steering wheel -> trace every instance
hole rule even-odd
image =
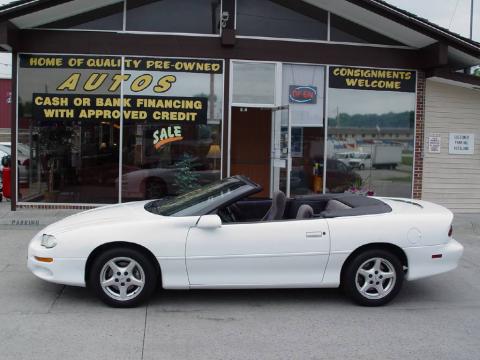
[[[228,206],[223,210],[225,210],[227,214],[230,218],[232,222],[236,222],[237,220],[236,216],[232,210],[230,206]]]
[[[222,221],[222,223],[231,223],[236,221],[235,216],[232,212],[228,207],[226,207],[224,208],[218,209],[216,213],[220,218]]]
[[[232,214],[236,221],[241,220],[242,218],[242,212],[238,206],[238,205],[234,203],[228,206],[230,213]]]

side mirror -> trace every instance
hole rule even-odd
[[[197,227],[203,229],[215,229],[221,227],[222,223],[220,217],[217,215],[203,215],[205,216],[201,216],[197,224]]]

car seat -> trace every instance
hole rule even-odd
[[[313,209],[310,205],[304,204],[300,206],[297,212],[296,219],[308,219],[312,218],[314,214],[314,210]]]
[[[280,191],[275,191],[273,194],[271,207],[270,208],[265,215],[262,220],[265,221],[278,220],[282,219],[285,210],[286,204],[286,197],[284,193]]]

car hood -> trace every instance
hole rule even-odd
[[[146,214],[150,214],[144,209],[145,204],[151,200],[146,201],[139,201],[105,206],[85,211],[65,218],[48,226],[42,230],[43,233],[54,234],[62,233],[84,227],[100,225],[106,223],[112,224],[118,222],[123,222],[135,220],[144,219]]]

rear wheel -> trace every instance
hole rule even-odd
[[[380,250],[368,250],[359,254],[347,264],[343,275],[342,286],[349,297],[359,304],[366,306],[378,306],[386,304],[390,301],[397,295],[401,288],[404,276],[402,263],[397,256],[388,251]]]
[[[155,266],[151,262],[142,252],[132,249],[124,247],[125,248],[111,249],[100,254],[94,261],[91,268],[88,285],[102,301],[111,306],[116,307],[133,307],[138,305],[149,298],[156,287],[158,277]]]

